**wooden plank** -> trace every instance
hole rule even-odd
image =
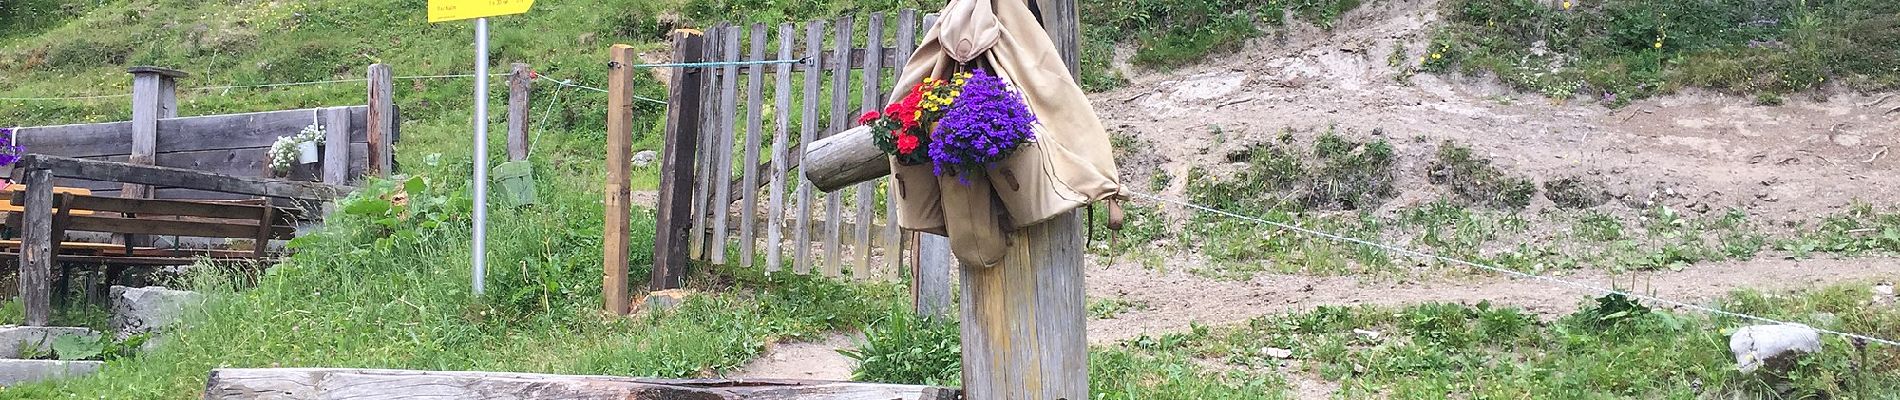
[[[324,201],[347,194],[354,189],[349,187],[310,182],[302,182],[246,177],[240,177],[172,168],[85,160],[36,154],[28,154],[19,163],[20,168],[49,170],[53,176],[94,180],[107,180],[156,186],[162,186],[291,199]]]
[[[74,194],[67,194],[67,207],[75,209],[74,215],[91,215],[80,211],[89,211],[180,216],[233,219],[263,219],[269,207],[257,205],[195,201],[144,199],[132,199]]]
[[[251,238],[257,235],[260,224],[219,223],[163,219],[139,218],[124,218],[93,215],[95,216],[71,216],[66,219],[66,230],[146,235],[181,236],[219,238]],[[272,226],[273,238],[282,239],[294,238],[295,228],[287,226]]]
[[[608,179],[606,183],[603,249],[603,298],[605,311],[618,315],[629,314],[631,303],[627,276],[629,269],[630,200],[629,183],[633,109],[633,64],[636,60],[635,51],[630,45],[616,44],[610,48],[610,64],[607,142],[607,161]]]
[[[814,70],[824,71],[834,69],[838,66],[836,50],[825,50],[819,56],[802,63],[790,63],[794,72],[803,72],[809,70]],[[868,65],[863,55],[869,52],[869,48],[854,48],[849,55],[849,61],[844,65],[851,69],[864,69]],[[893,63],[895,59],[894,47],[885,47],[881,50],[882,55],[878,60],[879,66],[883,69],[895,69],[903,67]],[[763,61],[766,59],[752,58],[744,61]]]
[[[268,147],[279,137],[294,134],[317,120],[320,108],[158,119],[155,153]],[[74,157],[119,156],[132,154],[132,123],[114,123],[23,128],[19,140],[34,153]],[[368,106],[349,106],[352,128],[348,135],[350,143],[368,143]],[[393,134],[397,128],[392,124],[392,141],[400,138]],[[392,107],[392,117],[400,113]]]
[[[339,108],[325,109],[322,113],[325,129],[324,148],[322,155],[323,163],[323,182],[335,185],[346,185],[350,184],[348,141],[347,133],[350,129],[350,116],[347,109]],[[342,149],[337,151],[331,149]]]
[[[894,177],[887,177],[884,181],[886,197],[885,223],[887,227],[884,232],[886,245],[883,254],[886,263],[883,276],[887,282],[897,282],[901,275],[905,241],[901,240],[902,231],[896,222],[899,214],[898,203],[893,197],[897,183]],[[907,64],[914,50],[917,40],[916,32],[918,11],[914,9],[904,9],[899,12],[895,36],[896,58],[893,63],[900,67]],[[896,99],[887,96],[883,103],[889,103]],[[901,75],[901,69],[893,73]]]
[[[424,371],[316,368],[246,369],[222,368],[211,371],[202,398],[206,400],[295,400],[310,399],[391,400],[429,398],[452,399],[683,399],[706,400],[949,400],[960,398],[954,389],[922,386],[845,382],[758,379],[733,380],[717,379],[667,379],[495,372]]]
[[[507,156],[510,161],[518,161],[527,160],[530,147],[528,134],[530,115],[530,97],[533,78],[533,73],[528,64],[522,63],[513,63],[509,81],[509,94],[507,114],[507,134],[506,138]]]
[[[714,182],[725,182],[732,175],[732,159],[736,138],[733,129],[738,110],[738,79],[721,79],[720,86],[721,100],[718,118],[721,127],[718,142],[712,150],[717,159],[713,167]],[[726,254],[730,239],[726,229],[729,223],[728,215],[731,205],[731,189],[725,185],[715,185],[710,209],[713,213],[711,226],[713,235],[710,249],[709,262],[715,265],[726,265]],[[726,27],[722,39],[723,51],[727,60],[740,58],[742,31],[739,26]],[[723,67],[727,77],[734,77],[738,66],[729,64]]]
[[[767,221],[780,221],[786,219],[785,197],[788,184],[796,184],[796,180],[787,182],[790,172],[788,161],[788,145],[792,85],[790,64],[778,64],[776,68],[774,94],[774,130],[770,161],[774,168],[770,173]],[[768,223],[766,229],[766,270],[768,274],[779,271],[782,267],[783,245],[783,223]],[[789,22],[779,25],[778,35],[779,41],[778,55],[782,59],[791,59],[796,39],[795,26]]]
[[[844,233],[837,224],[842,221],[842,193],[834,193],[826,196],[826,229],[823,233],[825,256],[825,276],[836,277],[841,275],[842,251],[840,242]],[[850,55],[848,51],[837,52],[838,63],[832,71],[831,105],[830,124],[826,131],[827,136],[843,130],[850,119],[848,112],[851,72],[847,66],[848,59],[841,58]],[[837,49],[852,49],[854,21],[850,15],[839,17],[833,38],[833,46]]]
[[[251,149],[219,150],[157,154],[157,166],[183,169],[230,176],[270,178],[268,171],[267,148],[249,148]],[[55,185],[64,187],[87,188],[99,193],[118,193],[122,186],[118,183],[64,178],[55,178]],[[349,147],[351,163],[348,172],[352,176],[363,176],[368,173],[368,143],[351,143]],[[170,190],[164,187],[157,187],[153,198],[205,198],[236,199],[229,194],[207,197],[210,192]],[[126,156],[90,158],[94,161],[125,162]],[[192,197],[177,197],[182,192],[192,193]]]
[[[853,265],[853,278],[860,280],[869,280],[874,278],[872,265],[871,226],[876,217],[877,182],[866,181],[859,183],[856,192],[856,222],[854,248],[856,261]],[[882,75],[877,63],[883,44],[883,29],[884,17],[883,13],[872,13],[868,18],[866,32],[867,40],[865,44],[871,51],[865,54],[866,69],[861,72],[860,105],[859,114],[881,109],[881,85]]]
[[[766,76],[763,63],[748,65],[748,75],[746,85],[747,108],[746,125],[747,136],[743,146],[745,154],[743,159],[742,184],[744,191],[740,207],[739,236],[739,265],[743,268],[752,268],[756,255],[757,231],[754,221],[758,208],[758,189],[759,173],[754,166],[759,164],[761,143],[763,139],[762,126],[764,104],[762,98],[762,91]],[[753,58],[763,58],[767,42],[766,26],[756,22],[751,28],[750,49]]]
[[[702,95],[700,106],[702,112],[698,121],[701,133],[696,153],[696,179],[693,190],[692,200],[693,204],[692,229],[689,241],[689,258],[700,260],[707,260],[705,252],[707,238],[710,234],[709,223],[711,213],[709,207],[713,184],[717,181],[712,170],[716,153],[713,152],[720,127],[717,121],[719,94],[718,77],[711,73],[711,68],[689,68],[682,72],[700,74]],[[720,46],[724,24],[706,31],[701,40],[705,61],[719,61],[725,58]]]
[[[813,185],[808,181],[798,177],[799,186],[794,207],[797,211],[797,222],[794,234],[794,272],[801,275],[809,273],[812,268],[812,238],[808,223],[811,219],[815,199]],[[823,72],[818,70],[805,71],[803,86],[803,94],[800,133],[800,143],[809,143],[818,137],[818,107],[821,100],[820,91]],[[816,57],[823,49],[823,34],[825,30],[825,20],[809,21],[806,27],[805,45],[807,57]]]
[[[53,186],[50,181],[53,175],[50,171],[28,169],[24,174],[24,183],[28,188],[24,194],[26,208],[21,226],[21,240],[26,244],[19,253],[19,267],[18,290],[25,315],[25,326],[45,326],[50,323],[51,309],[51,274],[53,261],[52,242],[58,239],[52,237],[52,216]]]
[[[140,165],[152,165],[156,154],[159,135],[158,128],[158,119],[176,117],[176,85],[174,76],[149,67],[136,67],[129,71],[133,76],[133,102],[129,163]],[[144,185],[132,184],[124,184],[121,195],[129,197],[151,197],[150,189]]]
[[[699,145],[702,114],[700,98],[702,73],[697,69],[688,69],[670,74],[668,113],[661,166],[655,239],[654,270],[650,275],[649,290],[664,290],[682,287],[687,266],[688,246],[693,208],[692,200],[696,155],[703,152]],[[675,31],[670,42],[673,62],[696,62],[703,60],[703,36],[690,31]]]
[[[393,140],[398,119],[394,104],[392,78],[392,71],[388,65],[378,63],[370,66],[368,70],[368,96],[365,114],[365,141],[368,149],[365,160],[368,172],[378,177],[388,177],[393,171]]]
[[[932,317],[948,318],[952,316],[951,268],[956,262],[950,250],[948,237],[919,232],[917,246],[919,255],[913,266],[913,274],[914,308],[918,315]]]
[[[932,13],[924,16],[920,30],[926,33],[935,28],[936,25],[940,17],[939,14]],[[924,35],[920,34],[920,40]]]

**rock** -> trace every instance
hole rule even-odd
[[[1291,358],[1293,351],[1289,349],[1275,348],[1263,348],[1263,354],[1273,358],[1282,359],[1286,359]]]
[[[1783,324],[1779,325],[1757,325],[1740,328],[1731,335],[1730,350],[1736,358],[1738,371],[1749,373],[1765,368],[1772,373],[1785,372],[1802,355],[1820,352],[1821,345],[1819,332],[1808,326],[1800,324]]]
[[[669,310],[683,304],[693,293],[683,289],[672,289],[668,290],[656,291],[648,294],[636,307],[645,312],[649,312]]]
[[[52,343],[60,337],[69,336],[81,336],[91,338],[98,338],[100,334],[90,329],[77,327],[2,326],[1,326],[0,327],[0,358],[22,358],[22,351],[29,348],[36,348],[35,354],[52,354]]]
[[[637,153],[631,157],[632,166],[636,168],[646,168],[652,166],[657,160],[657,152],[650,150],[645,150]]]
[[[135,334],[159,330],[177,322],[187,307],[194,307],[203,302],[203,296],[195,292],[168,289],[156,286],[152,287],[134,288],[119,286],[113,286],[110,291],[112,302],[112,311],[107,324],[122,338]]]
[[[0,387],[14,386],[19,384],[37,382],[46,380],[68,378],[87,375],[97,372],[105,363],[100,361],[20,360],[0,359]]]
[[[1353,329],[1353,332],[1356,334],[1366,338],[1375,340],[1379,338],[1382,334],[1381,332],[1377,331],[1361,329]]]

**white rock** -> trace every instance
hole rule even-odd
[[[1800,324],[1783,324],[1781,325],[1759,325],[1740,328],[1731,335],[1730,349],[1736,360],[1738,370],[1745,373],[1753,372],[1765,367],[1774,372],[1784,371],[1801,355],[1819,352],[1821,347],[1819,332],[1808,326]]]
[[[1270,357],[1281,359],[1286,359],[1291,358],[1293,351],[1289,349],[1275,348],[1264,348],[1263,353]]]
[[[658,153],[651,150],[647,150],[636,153],[631,158],[632,166],[636,168],[644,168],[652,166],[657,160]]]
[[[1354,329],[1353,331],[1354,333],[1369,339],[1377,339],[1383,334],[1378,331],[1367,330],[1363,329]]]
[[[25,348],[36,348],[35,354],[51,354],[53,342],[64,336],[79,336],[91,338],[98,338],[100,334],[89,329],[77,327],[2,326],[1,326],[0,327],[0,359],[9,358],[19,358]]]
[[[97,372],[105,363],[100,361],[21,360],[0,359],[0,387],[3,387],[48,380],[69,378],[87,375]]]
[[[169,289],[162,287],[153,287],[133,288],[121,286],[113,286],[110,291],[112,302],[112,312],[107,323],[122,338],[132,335],[162,329],[177,322],[186,308],[195,307],[203,302],[203,296],[195,292]]]

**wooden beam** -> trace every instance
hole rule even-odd
[[[23,183],[27,186],[24,196],[25,208],[21,230],[21,239],[24,244],[19,256],[20,271],[18,280],[20,297],[24,310],[25,324],[31,326],[48,326],[51,315],[51,287],[53,259],[52,244],[57,239],[52,237],[52,216],[53,186],[51,182],[52,174],[45,170],[26,170]]]
[[[952,266],[957,263],[950,251],[948,238],[935,234],[918,232],[918,257],[913,266],[913,307],[918,315],[927,317],[948,318],[953,315],[952,310],[953,305],[950,280]]]
[[[616,315],[627,315],[631,306],[628,282],[628,266],[630,202],[629,182],[633,108],[633,66],[636,51],[629,45],[616,44],[610,48],[609,98],[607,128],[607,174],[605,208],[603,299],[607,311]]]
[[[809,273],[813,264],[811,254],[811,230],[805,227],[805,223],[811,221],[815,197],[813,187],[809,181],[800,179],[794,206],[798,222],[794,235],[794,273],[802,275]],[[818,111],[823,70],[806,70],[804,74],[800,132],[799,136],[801,143],[809,143],[818,137]],[[817,58],[824,42],[823,36],[825,20],[814,20],[807,23],[804,43],[808,58]],[[803,152],[799,151],[800,156],[793,159],[802,159]]]
[[[320,112],[325,130],[325,135],[323,139],[323,150],[321,155],[323,162],[322,176],[323,182],[334,185],[348,185],[351,175],[349,171],[350,158],[348,133],[351,129],[351,114],[347,108],[329,108]]]
[[[721,133],[713,137],[714,146],[709,149],[713,162],[708,172],[716,179],[710,182],[722,182],[731,177],[732,155],[735,140],[734,129],[739,97],[738,84],[734,71],[738,70],[738,66],[729,64],[723,67],[727,74],[719,83],[719,107],[715,115]],[[730,188],[725,185],[713,185],[709,210],[713,212],[710,224],[716,236],[710,237],[707,258],[713,265],[725,265],[730,235],[724,235],[728,224],[727,211],[732,201]],[[723,27],[720,45],[724,60],[740,59],[741,50],[742,28],[736,26]]]
[[[741,268],[751,268],[756,256],[757,231],[752,216],[757,215],[758,203],[759,176],[763,174],[762,169],[750,168],[759,164],[761,142],[763,138],[763,112],[767,105],[763,103],[763,87],[767,77],[762,63],[747,66],[751,76],[746,83],[746,138],[742,146],[744,154],[741,165],[741,190],[730,191],[740,202],[740,215],[745,217],[738,221],[739,226],[738,263]],[[765,24],[755,22],[750,29],[750,51],[754,58],[762,58],[765,53],[767,38]]]
[[[366,162],[368,173],[380,177],[388,177],[393,171],[393,143],[398,120],[393,97],[392,71],[387,64],[372,64],[368,70],[368,100],[365,112],[365,140],[367,144]]]
[[[506,139],[507,153],[509,161],[522,161],[528,158],[530,146],[528,133],[530,114],[530,98],[533,73],[528,64],[514,62],[509,79],[509,96],[507,108],[507,132]]]
[[[602,399],[785,400],[951,400],[958,398],[956,390],[924,386],[843,382],[786,380],[666,379],[497,372],[422,371],[318,368],[244,369],[225,368],[211,371],[202,398],[206,400],[292,400],[311,399],[392,400],[426,398],[459,399]]]
[[[784,219],[786,214],[785,197],[788,185],[795,184],[786,181],[790,176],[788,164],[789,152],[788,148],[790,131],[792,79],[791,64],[781,64],[776,67],[775,103],[775,128],[769,164],[773,166],[766,181],[769,186],[767,218],[773,220]],[[765,268],[768,275],[781,269],[784,255],[782,226],[778,224],[767,224]],[[778,53],[781,59],[792,58],[796,40],[795,25],[785,22],[778,29],[779,46]]]
[[[882,109],[881,70],[878,63],[883,45],[884,13],[872,13],[868,19],[865,46],[871,50],[863,55],[866,65],[860,78],[861,82],[858,114]],[[872,232],[870,223],[861,222],[876,220],[875,209],[878,183],[869,181],[857,184],[856,195],[857,221],[861,221],[853,232],[855,240],[853,278],[857,280],[869,280],[875,277],[871,256],[873,247],[868,245]],[[856,119],[854,114],[852,121]]]
[[[830,126],[824,131],[827,137],[843,130],[853,118],[847,115],[849,110],[851,71],[848,66],[851,52],[838,50],[832,72]],[[825,255],[824,274],[829,277],[840,276],[843,255],[841,241],[844,233],[837,224],[842,221],[842,193],[834,193],[826,196],[825,212],[827,228],[823,233]],[[854,24],[852,16],[847,15],[837,18],[832,45],[837,49],[852,49]]]
[[[689,234],[691,229],[694,168],[702,151],[699,147],[701,119],[701,84],[704,75],[700,69],[687,69],[671,74],[673,81],[669,84],[669,97],[658,193],[654,261],[649,280],[649,290],[677,289],[682,286],[687,266]],[[691,31],[675,31],[670,42],[674,62],[697,62],[703,59],[703,36]]]
[[[155,153],[261,148],[268,148],[278,137],[290,135],[317,121],[322,108],[301,109],[158,119],[156,123]],[[36,154],[46,154],[75,157],[124,156],[133,153],[133,122],[114,122],[110,123],[32,127],[20,129],[19,140]],[[368,143],[368,106],[349,106],[350,122],[349,143]],[[397,140],[392,122],[390,140]],[[400,112],[392,106],[391,117]]]
[[[831,192],[858,183],[889,175],[890,169],[887,156],[876,146],[869,126],[859,126],[811,143],[804,153],[803,175],[818,191]]]
[[[133,75],[133,94],[131,134],[129,163],[140,165],[153,165],[159,136],[157,120],[177,117],[176,78],[188,76],[179,71],[162,68],[141,66],[130,68],[127,72]],[[121,195],[126,197],[147,198],[151,195],[149,187],[136,184],[124,184]]]
[[[174,168],[147,166],[34,154],[28,154],[18,164],[20,168],[28,170],[46,170],[53,176],[61,177],[191,189],[299,200],[327,201],[350,193],[355,188],[320,183],[233,176]]]

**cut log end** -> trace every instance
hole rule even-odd
[[[811,181],[816,189],[825,192],[830,192],[890,174],[888,157],[876,145],[869,127],[861,126],[812,142],[808,147],[801,165],[807,180]]]

